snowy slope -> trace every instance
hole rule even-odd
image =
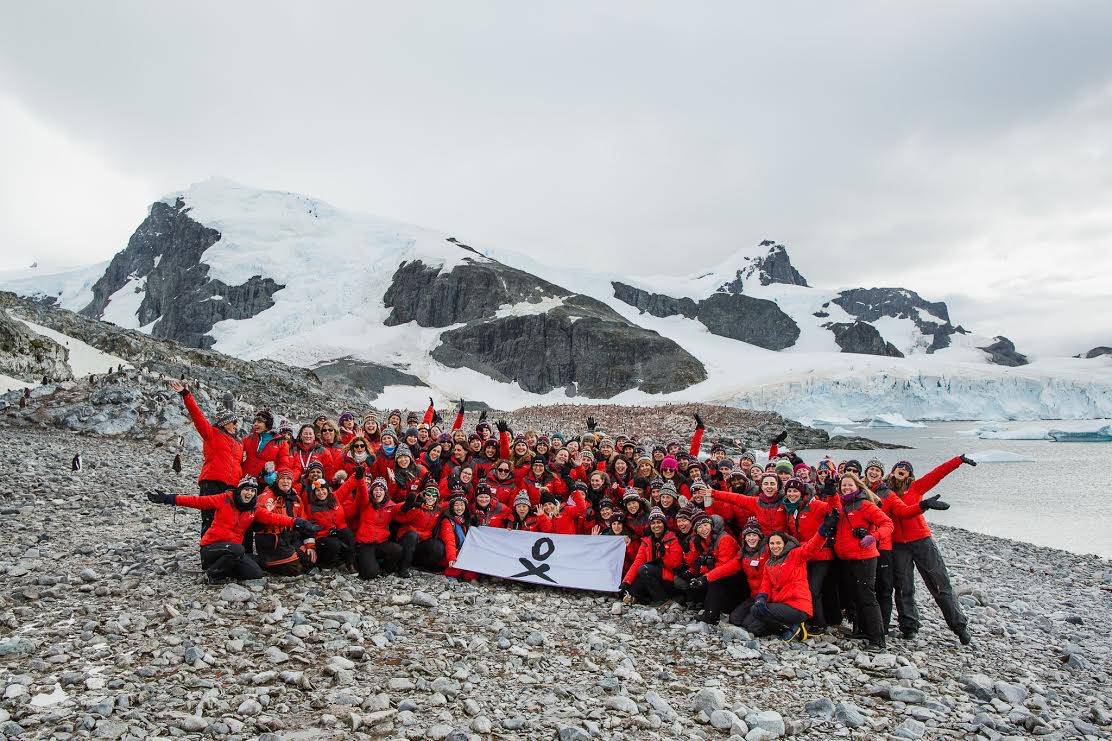
[[[1045,358],[1015,369],[991,364],[977,347],[992,343],[991,335],[952,335],[952,347],[926,355],[928,342],[910,319],[881,318],[873,325],[908,358],[841,353],[825,323],[855,320],[832,300],[838,291],[777,283],[763,285],[749,273],[763,250],[744,250],[708,270],[687,277],[608,275],[543,263],[514,251],[481,249],[489,257],[606,304],[629,321],[673,339],[705,365],[708,379],[675,393],[654,395],[635,390],[621,393],[611,401],[641,403],[699,400],[775,409],[796,417],[867,419],[884,413],[913,419],[1010,419],[1112,416],[1112,359]],[[236,286],[261,275],[285,287],[272,294],[274,305],[247,319],[218,321],[210,332],[215,350],[248,359],[269,357],[309,368],[344,356],[397,367],[422,379],[431,389],[389,385],[377,404],[411,407],[430,393],[441,402],[466,396],[504,409],[540,402],[592,402],[584,397],[568,398],[563,390],[531,395],[515,383],[501,383],[471,369],[447,367],[429,357],[447,328],[383,324],[390,312],[382,300],[400,263],[415,260],[449,271],[463,261],[486,259],[452,242],[445,233],[339,209],[303,195],[253,189],[217,177],[164,197],[165,204],[184,199],[191,218],[220,232],[221,238],[201,255],[211,278]],[[795,345],[779,353],[710,333],[701,322],[678,315],[659,319],[613,297],[612,279],[677,298],[705,299],[742,270],[745,295],[774,301],[801,329]],[[0,276],[0,289],[57,296],[65,308],[82,308],[90,299],[89,287],[104,270],[103,264],[55,276]],[[107,302],[104,319],[143,331],[136,314],[144,295],[146,279],[134,276]],[[521,315],[554,309],[563,299],[501,307],[499,316]]]
[[[84,307],[92,298],[92,286],[103,273],[108,265],[108,260],[91,265],[79,267],[57,268],[38,267],[15,271],[0,272],[0,289],[10,291],[23,296],[39,298],[53,298],[59,307],[75,311]]]

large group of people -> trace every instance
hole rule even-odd
[[[785,435],[771,440],[765,465],[750,451],[731,459],[718,443],[702,454],[705,425],[697,413],[691,441],[652,442],[601,431],[590,416],[580,434],[513,432],[504,419],[490,425],[484,412],[473,431],[463,430],[465,403],[461,400],[450,428],[445,429],[431,399],[424,416],[393,410],[384,419],[344,411],[335,422],[324,415],[298,427],[264,409],[255,414],[250,432],[242,436],[235,414],[226,411],[207,418],[186,386],[172,381],[203,441],[203,458],[196,496],[151,491],[149,501],[201,510],[201,564],[209,580],[260,578],[264,573],[293,576],[315,569],[345,569],[370,580],[389,572],[405,579],[415,568],[469,581],[482,576],[457,568],[456,559],[472,526],[623,538],[626,552],[619,597],[628,604],[662,605],[673,601],[696,611],[696,618],[712,625],[725,618],[757,635],[797,639],[836,628],[883,649],[895,610],[899,634],[908,639],[919,631],[920,619],[914,596],[916,569],[961,644],[971,642],[968,628],[924,513],[950,506],[928,491],[962,464],[977,465],[970,457],[956,456],[918,478],[910,461],[899,461],[888,471],[880,460],[821,460],[810,466],[793,451],[779,449]]]

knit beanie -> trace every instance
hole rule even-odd
[[[677,490],[674,483],[670,481],[668,481],[661,486],[660,491],[661,496],[668,494],[674,498],[678,497]]]
[[[531,507],[532,503],[528,493],[524,490],[520,490],[513,500],[513,506],[516,507],[521,504]]]
[[[623,503],[633,500],[640,500],[641,496],[640,492],[633,486],[627,488],[624,492],[622,499]]]
[[[703,510],[695,510],[690,518],[693,530],[697,528],[702,522],[710,522],[710,515]]]
[[[402,456],[409,456],[412,460],[413,455],[408,445],[404,443],[397,444],[394,455],[395,459]]]
[[[556,496],[550,492],[545,491],[540,498],[540,502],[542,505],[551,503],[554,504],[558,504],[559,500]]]
[[[775,472],[778,474],[782,472],[790,474],[793,473],[793,467],[790,461],[782,459],[776,463],[775,468]]]
[[[896,463],[893,467],[893,469],[898,468],[903,468],[907,470],[909,474],[914,475],[914,471],[913,466],[910,462],[905,460],[901,460]]]
[[[748,519],[742,533],[743,538],[750,533],[754,533],[758,535],[763,535],[758,521],[756,517],[752,516],[748,518]]]
[[[673,471],[678,469],[678,462],[674,456],[665,456],[660,465],[661,470],[673,470]]]
[[[884,464],[879,460],[874,458],[867,461],[865,465],[865,471],[869,468],[874,467],[878,468],[881,472],[882,475],[885,470]]]
[[[650,523],[654,520],[659,520],[666,523],[667,519],[663,511],[658,507],[653,507],[649,514],[648,519]]]
[[[698,509],[689,503],[682,505],[676,515],[676,520],[683,520],[692,521]]]
[[[710,488],[707,483],[699,479],[691,483],[689,488],[693,492],[701,490],[705,490]]]
[[[845,462],[844,466],[844,470],[854,470],[857,474],[861,474],[863,470],[860,461],[852,459]],[[896,465],[898,466],[901,464],[897,463]],[[910,467],[910,464],[907,466]]]
[[[739,458],[739,462],[747,461],[750,463],[754,463],[756,459],[753,453],[747,450],[741,454]]]

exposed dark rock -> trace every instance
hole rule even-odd
[[[824,325],[834,333],[835,340],[842,352],[897,357],[904,357],[903,353],[898,350],[892,343],[886,342],[874,326],[865,322],[858,321],[851,323],[828,323]]]
[[[813,316],[820,318],[826,318],[830,316],[829,312],[821,311],[813,312]]]
[[[1091,359],[1106,355],[1112,355],[1112,347],[1103,346],[1099,346],[1090,350],[1082,356],[1082,355],[1074,356],[1079,358],[1083,357],[1086,359]]]
[[[55,381],[71,380],[73,376],[68,363],[69,353],[68,349],[51,339],[35,332],[21,322],[9,316],[7,312],[0,308],[0,374],[37,383],[46,377]]]
[[[698,305],[690,298],[674,298],[658,293],[654,293],[619,282],[611,281],[615,297],[624,302],[633,306],[642,312],[646,312],[658,317],[666,317],[678,315],[682,315],[688,318],[695,318],[698,314]]]
[[[571,296],[560,306],[546,313],[498,318],[477,322],[441,335],[442,344],[433,351],[433,358],[451,367],[467,367],[501,381],[518,383],[527,391],[541,394],[556,388],[568,388],[578,394],[596,397],[609,397],[628,389],[637,388],[650,393],[662,393],[679,390],[706,379],[706,372],[702,364],[673,341],[626,321],[602,303],[583,296]]]
[[[393,309],[384,324],[392,326],[413,321],[424,327],[440,327],[492,317],[501,305],[536,302],[545,298],[571,296],[571,292],[525,272],[485,258],[474,260],[468,258],[446,273],[436,266],[428,266],[419,260],[403,263],[394,274],[393,281],[384,296],[384,304]]]
[[[699,303],[698,319],[714,334],[742,341],[771,350],[781,350],[792,346],[799,337],[800,329],[795,323],[775,302],[743,295],[732,295],[725,293],[716,293]]]
[[[742,294],[744,287],[744,282],[755,275],[764,287],[775,283],[804,286],[808,285],[805,279],[791,263],[785,246],[770,240],[763,240],[759,246],[769,248],[767,254],[762,257],[751,259],[748,265],[737,270],[733,280],[722,285],[718,290],[733,295]]]
[[[990,362],[995,364],[1014,367],[1028,364],[1029,361],[1026,356],[1017,352],[1013,342],[1007,338],[1002,336],[996,336],[993,343],[989,346],[978,348],[988,353]]]
[[[419,378],[392,367],[346,357],[315,367],[313,371],[326,385],[330,382],[338,380],[372,394],[380,394],[387,385],[400,385],[423,386],[427,385]]]
[[[96,318],[102,317],[112,295],[134,278],[145,278],[145,295],[136,314],[141,327],[152,323],[151,336],[175,340],[192,347],[209,348],[215,341],[207,335],[217,321],[249,318],[272,306],[274,293],[284,287],[269,278],[254,276],[241,285],[233,286],[208,277],[209,267],[201,261],[204,252],[222,238],[220,233],[193,220],[183,200],[179,199],[173,206],[159,201],[152,205],[148,216],[131,237],[127,246],[113,258],[105,273],[93,286],[93,301],[81,310],[82,314]]]
[[[927,349],[928,354],[950,345],[949,336],[955,333],[965,333],[964,329],[950,325],[947,306],[944,302],[929,302],[913,291],[901,288],[859,288],[843,291],[832,301],[848,313],[865,322],[872,322],[883,317],[904,318],[911,319],[924,336],[931,337],[931,342]],[[939,322],[921,316],[921,310],[943,321]]]
[[[859,436],[851,436],[835,435],[830,437],[825,446],[830,449],[843,450],[862,450],[885,449],[911,449],[911,446],[902,445],[898,444],[878,441]]]

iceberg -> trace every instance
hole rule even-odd
[[[1084,431],[1076,431],[1054,430],[1049,431],[1048,437],[1056,442],[1112,442],[1112,425],[1108,425],[1096,430]]]
[[[888,414],[880,414],[866,421],[862,426],[866,428],[920,428],[925,427],[925,424],[918,422],[913,422],[908,420],[900,414],[896,413],[890,413]]]
[[[1029,426],[1013,430],[1000,429],[996,430],[984,430],[977,435],[980,439],[999,440],[1050,440],[1050,428],[1039,426]]]

